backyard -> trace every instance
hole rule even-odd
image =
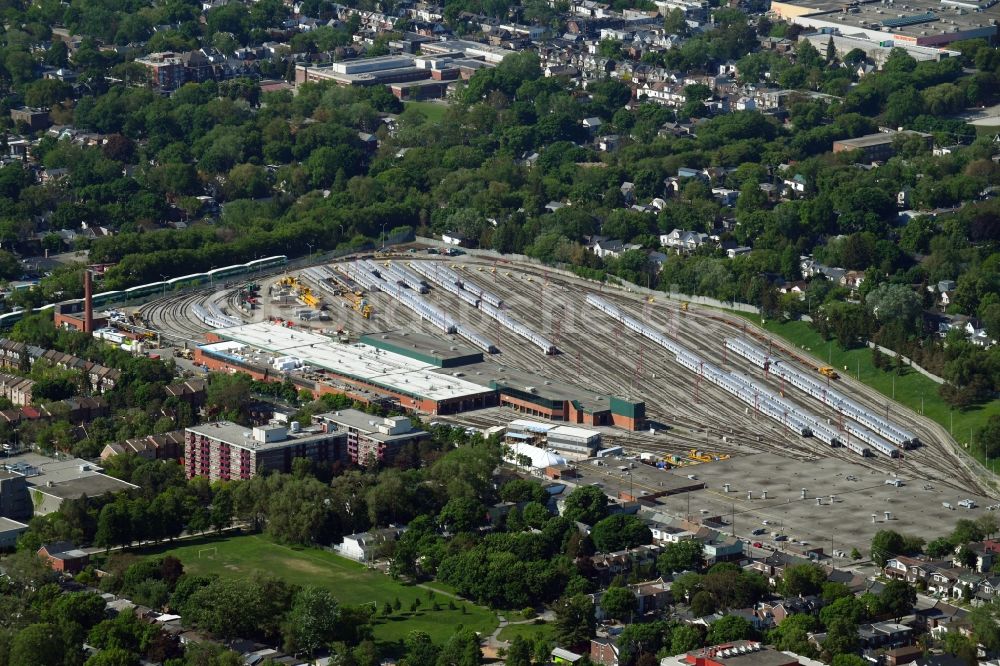
[[[453,596],[444,586],[434,583],[435,590],[401,583],[384,574],[321,549],[283,546],[262,535],[243,535],[197,539],[176,547],[164,546],[143,551],[151,555],[171,554],[182,560],[186,572],[199,575],[240,576],[271,574],[298,585],[315,585],[329,589],[341,603],[351,605],[373,604],[379,609],[373,628],[378,642],[393,643],[402,639],[412,630],[426,631],[435,642],[442,642],[451,636],[459,625],[488,635],[498,624],[495,614],[489,610]],[[382,617],[381,610],[386,601],[393,605],[398,598],[401,607],[387,618]],[[415,612],[410,612],[411,603],[420,603]],[[439,605],[440,610],[432,610],[435,602]],[[449,602],[454,602],[455,609],[449,608]]]

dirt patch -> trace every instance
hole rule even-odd
[[[330,570],[318,564],[300,559],[291,559],[284,564],[290,569],[307,573],[319,574],[320,573],[329,573]]]
[[[241,570],[239,566],[232,564],[228,564],[224,565],[225,570],[226,569],[237,572]]]

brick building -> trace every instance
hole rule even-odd
[[[346,433],[347,458],[354,463],[366,466],[372,461],[383,462],[391,462],[401,448],[408,444],[417,443],[430,435],[426,431],[414,429],[410,419],[406,416],[379,418],[354,409],[347,409],[314,416],[314,422],[323,426],[326,431]]]
[[[291,472],[294,458],[306,458],[315,462],[331,462],[345,459],[347,434],[338,432],[326,432],[321,426],[300,430],[296,421],[289,428],[277,425],[259,426],[251,428],[227,421],[222,421],[189,428],[185,430],[184,463],[187,479],[202,475],[212,480],[248,479],[263,471]]]

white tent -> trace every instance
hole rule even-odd
[[[521,456],[526,456],[531,459],[530,466],[534,468],[543,468],[554,465],[566,464],[566,459],[556,454],[539,447],[527,444],[520,443],[506,444],[504,450],[504,459],[513,464],[520,464],[518,458]]]

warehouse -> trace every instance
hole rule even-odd
[[[302,330],[291,329],[267,322],[214,330],[209,337],[221,341],[200,346],[196,360],[212,360],[227,367],[237,367],[249,358],[259,358],[262,351],[275,356],[292,356],[305,364],[300,376],[320,381],[328,375],[337,381],[396,398],[401,408],[433,414],[447,414],[496,405],[496,394],[494,390],[462,379],[431,364],[367,344],[347,344],[337,342],[326,336]]]
[[[601,439],[601,432],[570,426],[519,419],[508,424],[507,428],[506,441],[510,443],[524,443],[547,447],[563,453],[585,458],[592,456],[600,447]]]
[[[489,384],[499,392],[500,404],[525,415],[592,426],[614,426],[629,430],[641,430],[645,422],[645,406],[644,402],[594,393],[584,388],[563,382],[546,379],[532,373],[528,373],[506,367],[498,367],[485,364],[480,371],[475,365],[469,368],[470,377],[474,370],[494,376]]]
[[[483,361],[483,352],[463,343],[455,337],[444,338],[415,332],[403,331],[388,331],[361,336],[360,342],[390,352],[406,356],[420,362],[442,368],[450,368]]]
[[[996,19],[1000,19],[1000,6],[986,2],[951,0],[947,2],[935,2],[928,0],[877,0],[845,2],[838,0],[796,0],[789,2],[771,2],[771,12],[783,19],[800,26],[824,32],[837,32],[844,35],[860,36],[873,42],[901,46],[908,45],[940,47],[959,41],[980,38],[990,41],[997,35]]]

